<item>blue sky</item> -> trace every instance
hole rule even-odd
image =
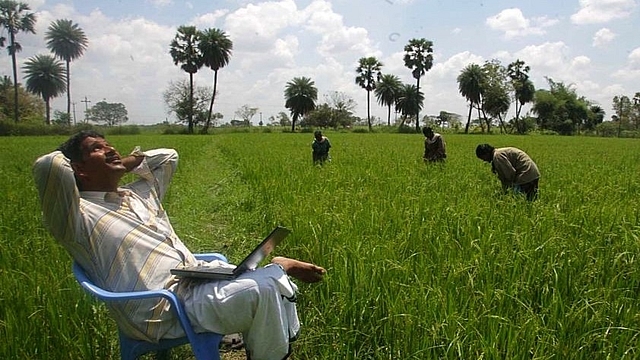
[[[85,55],[71,64],[71,91],[78,121],[82,120],[87,98],[90,106],[101,100],[124,103],[129,112],[130,124],[152,124],[172,119],[161,98],[170,81],[186,80],[187,75],[174,65],[169,53],[169,45],[179,25],[194,25],[200,29],[215,27],[224,30],[235,44],[229,65],[219,71],[216,110],[224,115],[222,123],[232,120],[237,109],[244,105],[259,108],[259,113],[252,119],[254,123],[285,110],[283,94],[285,84],[294,77],[307,76],[314,80],[318,88],[320,104],[331,91],[343,92],[357,101],[356,115],[366,118],[366,92],[354,83],[358,58],[375,56],[384,64],[382,72],[398,75],[405,83],[414,83],[409,70],[402,65],[403,48],[410,38],[425,38],[434,42],[434,66],[421,80],[421,89],[426,97],[423,114],[436,114],[442,110],[465,115],[469,106],[457,91],[456,77],[466,65],[497,58],[505,66],[519,58],[531,67],[530,76],[536,88],[548,88],[545,76],[572,85],[579,94],[601,105],[610,117],[612,96],[625,95],[631,97],[640,90],[640,5],[638,0],[550,0],[528,1],[485,0],[336,0],[274,1],[86,0],[26,0],[38,17],[37,34],[18,34],[18,40],[24,48],[19,55],[19,63],[34,55],[48,53],[44,40],[45,29],[56,19],[71,19],[85,31],[90,43]],[[211,86],[213,72],[203,67],[196,76],[196,85]],[[372,99],[371,113],[386,122],[386,111]],[[1,74],[11,75],[10,57],[0,60]],[[66,111],[66,97],[52,101],[53,109]]]

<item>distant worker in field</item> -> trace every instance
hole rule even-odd
[[[536,164],[524,151],[514,147],[495,148],[488,144],[479,144],[476,149],[476,156],[482,160],[491,163],[493,173],[497,174],[505,191],[512,190],[516,193],[525,193],[527,200],[532,201],[536,199],[538,195],[538,185],[540,174]]]
[[[425,137],[424,147],[424,151],[423,160],[426,162],[444,162],[446,158],[446,145],[444,140],[442,136],[438,133],[434,133],[431,127],[424,126],[422,130]]]
[[[314,133],[314,139],[312,143],[312,148],[313,164],[322,164],[326,161],[330,161],[329,151],[331,147],[331,144],[328,138],[324,136],[320,130],[316,130]]]

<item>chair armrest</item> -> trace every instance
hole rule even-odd
[[[110,302],[132,300],[136,300],[161,297],[167,299],[171,305],[172,310],[175,312],[182,327],[189,339],[194,339],[195,335],[187,315],[177,295],[170,291],[165,289],[155,290],[147,290],[131,292],[114,292],[103,289],[93,284],[82,267],[74,261],[72,267],[72,271],[79,284],[88,292],[100,300],[106,302]]]
[[[203,253],[199,254],[194,254],[197,260],[201,260],[209,262],[215,260],[219,260],[224,262],[228,262],[228,259],[223,255],[219,253]]]
[[[175,294],[165,289],[155,290],[148,290],[129,292],[114,292],[102,289],[94,284],[88,277],[80,265],[74,262],[72,268],[75,278],[81,286],[91,294],[104,301],[123,301],[135,299],[144,299],[158,297],[162,297],[167,299],[172,302],[176,302],[177,300]]]

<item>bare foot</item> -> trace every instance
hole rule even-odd
[[[326,270],[323,268],[314,264],[301,261],[289,258],[277,256],[272,259],[272,263],[278,264],[282,266],[287,274],[303,282],[310,283],[314,283],[322,280]]]

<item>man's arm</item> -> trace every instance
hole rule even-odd
[[[442,137],[440,136],[439,135],[437,140],[438,146],[438,155],[443,158],[446,156],[446,152],[445,143]]]
[[[503,184],[503,187],[508,187],[512,186],[515,180],[516,171],[505,154],[494,154],[494,157],[492,161],[496,170],[497,174],[499,178]]]
[[[138,154],[136,155],[130,155],[124,158],[122,158],[122,164],[124,165],[128,172],[132,171],[134,169],[139,166],[142,161],[144,160],[144,154]]]
[[[427,141],[425,138],[424,145],[424,150],[423,159],[425,160],[429,160],[429,156],[428,145]]]
[[[71,243],[75,241],[78,230],[82,223],[80,219],[79,200],[80,196],[69,160],[59,151],[54,151],[37,159],[33,167],[33,175],[39,194],[45,227],[49,230],[56,240],[62,243]]]
[[[132,168],[131,172],[149,181],[153,182],[159,197],[162,200],[168,188],[172,178],[177,168],[178,160],[178,153],[172,149],[156,149],[143,152],[136,150],[129,157],[125,158],[129,165],[137,165]],[[128,170],[127,164],[124,165]]]

